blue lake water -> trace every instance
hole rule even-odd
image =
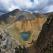
[[[21,38],[25,41],[27,41],[30,37],[30,33],[28,32],[21,32]]]

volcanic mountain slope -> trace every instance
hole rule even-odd
[[[47,20],[44,24],[41,31],[35,44],[34,44],[36,49],[36,53],[53,53],[53,13],[48,13],[47,16],[48,14],[48,19]]]
[[[16,9],[8,13],[4,14],[0,16],[0,23],[3,22],[4,22],[4,24],[12,23],[17,20],[20,21],[18,20],[23,20],[26,19],[24,20],[29,19],[33,19],[37,17],[39,17],[39,15],[42,16],[41,14],[37,13],[30,13],[25,11],[21,11],[18,9]],[[13,20],[14,20],[14,21],[13,22]]]
[[[31,51],[30,53],[32,53],[34,50],[36,50],[36,53],[53,53],[52,51],[53,51],[53,48],[52,47],[53,47],[53,13],[47,13],[47,14],[39,14],[39,13],[29,13],[29,12],[25,12],[25,11],[24,12],[17,9],[15,10],[6,14],[4,14],[4,15],[0,16],[0,27],[1,29],[5,29],[6,30],[6,28],[9,33],[14,40],[19,41],[22,44],[22,43],[25,44],[27,46],[31,45],[27,43],[31,43],[32,40],[35,40],[34,46],[35,48],[33,48],[30,50]],[[25,42],[25,41],[22,41],[22,39],[20,38],[20,34],[21,32],[30,32],[31,33],[31,36],[29,40]],[[4,26],[6,26],[5,28]],[[50,49],[51,47],[52,49]],[[1,25],[2,25],[2,28]],[[37,38],[39,38],[37,39]],[[38,40],[36,41],[36,40]],[[33,50],[33,51],[32,50]]]
[[[16,9],[8,13],[4,14],[0,16],[0,24],[1,22],[4,22],[5,24],[7,24],[11,22],[12,23],[13,20],[15,21],[18,19],[19,20],[21,18],[21,20],[24,19],[24,17],[26,18],[25,15],[28,17],[28,13],[29,15],[33,15],[31,13],[28,12],[25,12],[25,11],[21,11],[19,9]],[[24,15],[24,17],[22,15]],[[28,19],[29,19],[30,17]],[[22,18],[21,17],[22,17]]]
[[[0,25],[2,25],[2,27],[0,27],[1,28],[6,30],[7,28],[8,31],[15,40],[18,40],[22,42],[24,41],[21,41],[21,38],[19,37],[21,32],[30,32],[31,34],[31,36],[29,40],[27,41],[30,42],[33,40],[31,39],[37,40],[37,38],[41,30],[43,25],[47,19],[47,16],[41,14],[35,13],[31,13],[23,11],[17,10],[17,9],[13,11],[8,13],[1,16],[0,17]],[[4,26],[5,26],[5,27],[4,28]],[[25,41],[25,43],[26,43],[26,42]],[[23,44],[24,44],[24,43],[23,42]]]
[[[11,22],[12,23],[13,20],[15,21],[16,18],[15,16],[16,16],[16,12],[18,14],[18,12],[21,12],[17,9],[11,12],[7,13],[0,16],[0,24],[2,24],[2,22],[4,22],[4,24],[7,24]],[[15,17],[15,18],[14,17]]]

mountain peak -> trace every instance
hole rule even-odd
[[[20,10],[19,9],[15,9],[15,10],[12,11],[14,12],[20,12]]]

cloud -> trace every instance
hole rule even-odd
[[[6,12],[11,11],[15,9],[18,9],[26,11],[35,12],[46,12],[44,13],[48,12],[52,12],[51,11],[53,12],[53,8],[52,10],[53,6],[53,0],[0,0],[0,11]]]
[[[48,5],[50,6],[47,6],[43,9],[47,12],[53,12],[53,5]]]

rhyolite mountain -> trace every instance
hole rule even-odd
[[[24,11],[20,11],[19,9],[16,9],[8,13],[4,14],[0,16],[0,23],[3,22],[6,24],[11,23],[17,20],[25,20],[23,19],[27,20],[25,19],[30,19],[30,20],[42,15],[44,14],[36,13],[32,13]]]
[[[17,38],[20,38],[18,36],[20,32],[22,31],[22,32],[27,31],[28,32],[28,31],[32,33],[32,35],[34,35],[34,37],[32,39],[34,39],[35,40],[33,44],[34,48],[32,47],[32,50],[30,50],[30,48],[29,48],[29,53],[35,53],[36,52],[36,53],[53,53],[53,12],[50,13],[40,14],[40,13],[29,13],[30,12],[20,11],[21,10],[16,9],[10,12],[0,16],[0,25],[4,25],[2,23],[4,23],[5,25],[10,24],[10,26],[7,26],[10,27],[12,25],[12,27],[11,28],[9,28],[9,33],[11,33],[11,34],[14,39],[17,40]],[[15,31],[14,29],[16,29]],[[17,33],[17,31],[19,32]],[[34,50],[36,51],[34,52]],[[13,25],[14,22],[14,25]],[[13,32],[16,32],[16,33]],[[5,28],[5,29],[7,29]],[[17,34],[16,33],[17,33]],[[18,35],[17,35],[18,34]]]
[[[34,45],[34,46],[36,49],[35,48],[36,52],[37,53],[53,53],[53,13],[47,13],[48,17],[46,22],[43,24],[42,29],[39,35],[37,40]]]
[[[16,16],[16,13],[21,12],[17,9],[15,10],[14,10],[11,12],[4,14],[0,16],[0,22],[2,22],[7,23],[12,21],[14,16]]]
[[[13,20],[15,21],[15,20],[20,20],[21,19],[22,20],[25,17],[24,15],[29,14],[28,12],[20,11],[19,9],[16,9],[8,13],[7,13],[0,16],[0,22],[3,21],[4,23],[9,23],[12,22]],[[21,16],[19,17],[19,16]],[[15,17],[15,19],[14,18]],[[23,16],[22,16],[23,15]],[[21,18],[22,17],[22,18]]]
[[[36,41],[37,38],[39,33],[40,33],[43,23],[45,23],[45,22],[47,18],[46,19],[45,15],[37,13],[32,13],[24,11],[21,11],[17,9],[14,10],[1,16],[0,17],[0,25],[1,31],[3,29],[7,30],[5,29],[8,29],[9,33],[13,35],[11,36],[16,40],[18,40],[19,37],[17,36],[20,35],[21,32],[30,32],[32,35],[30,37],[32,36],[32,39],[29,40],[31,40],[35,38]],[[17,34],[17,32],[18,32],[18,33]],[[14,36],[15,36],[15,37],[14,38]],[[34,36],[34,37],[33,38],[33,36]]]

